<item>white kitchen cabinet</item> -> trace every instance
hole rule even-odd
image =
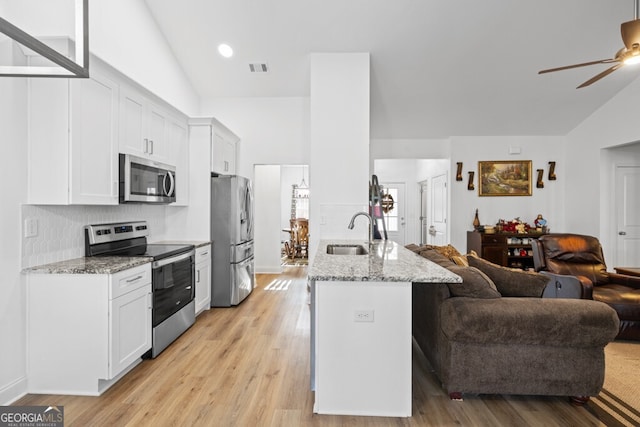
[[[190,149],[188,141],[188,128],[187,121],[171,116],[169,119],[169,133],[168,138],[170,153],[168,163],[176,166],[176,201],[171,205],[178,206],[189,206],[190,168],[189,161]]]
[[[196,311],[196,315],[210,308],[211,292],[211,245],[207,245],[196,249],[195,269],[196,275],[195,279],[196,285],[195,295]]]
[[[236,173],[236,141],[223,133],[222,134],[215,126],[213,130],[212,153],[211,163],[213,172],[226,175],[232,175]]]
[[[119,144],[120,152],[139,156],[166,163],[169,157],[168,152],[168,113],[158,105],[145,96],[138,90],[128,85],[123,85],[121,92],[121,127]]]
[[[110,73],[101,71],[102,67],[97,60],[92,63],[91,79],[53,79],[31,78],[28,83],[29,108],[28,167],[28,204],[118,204],[118,129],[119,85]]]
[[[152,306],[151,267],[149,263],[113,274],[27,274],[27,337],[28,393],[88,395],[99,395],[139,363],[142,355],[151,348]]]
[[[207,137],[210,148],[210,171],[214,173],[225,175],[232,175],[236,174],[237,153],[240,138],[215,118],[192,118],[189,123],[193,127],[206,127],[208,133]]]

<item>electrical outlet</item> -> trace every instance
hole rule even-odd
[[[357,322],[374,322],[374,310],[356,310],[354,313],[354,321]]]
[[[38,223],[37,219],[29,218],[28,218],[24,220],[24,237],[27,238],[32,237],[36,237],[38,234]]]

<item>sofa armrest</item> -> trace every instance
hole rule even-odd
[[[550,278],[549,282],[546,287],[541,298],[564,298],[587,299],[592,299],[592,292],[593,286],[590,280],[583,276],[562,275],[543,271],[540,273]]]
[[[616,273],[608,273],[610,283],[614,283],[618,284],[637,289],[640,289],[640,277],[620,274]]]

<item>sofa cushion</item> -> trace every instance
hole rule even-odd
[[[605,304],[597,301],[577,299],[507,298],[486,299],[468,298],[450,298],[443,301],[441,311],[441,326],[444,334],[449,340],[454,341],[484,344],[501,344],[544,345],[564,347],[584,347],[605,345],[617,335],[619,321],[615,311]]]
[[[438,251],[431,248],[429,249],[422,249],[419,253],[419,255],[443,267],[448,269],[456,264],[450,260],[450,259],[443,255]]]
[[[501,295],[505,297],[541,297],[546,286],[550,278],[538,273],[503,267],[478,257],[468,256],[469,265],[477,268],[488,276],[495,284]]]
[[[458,275],[463,279],[462,283],[448,283],[449,290],[452,296],[457,297],[466,297],[487,299],[488,298],[500,298],[501,296],[492,280],[485,274],[475,267],[467,267],[455,265],[447,268],[448,270]]]

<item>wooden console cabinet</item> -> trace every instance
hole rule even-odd
[[[467,231],[467,252],[473,250],[482,258],[499,265],[515,268],[520,268],[525,270],[534,268],[532,252],[532,240],[540,237],[543,233],[528,233],[524,234],[512,233],[500,233],[490,234],[473,231]]]

